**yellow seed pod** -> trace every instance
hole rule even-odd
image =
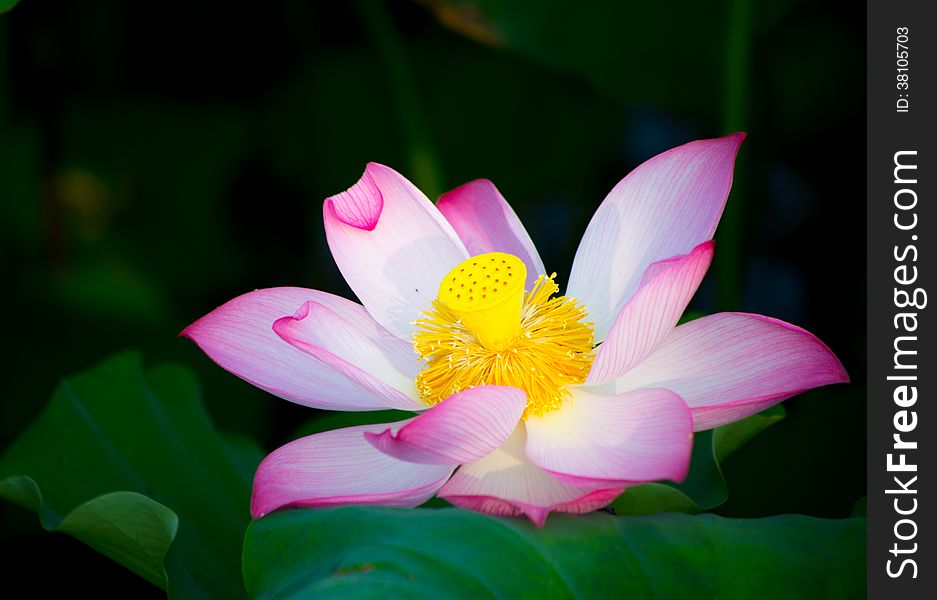
[[[458,316],[467,329],[472,332],[484,347],[496,351],[504,350],[518,335],[527,274],[523,261],[512,255],[499,252],[492,252],[471,257],[450,271],[440,284],[438,299],[441,303]]]

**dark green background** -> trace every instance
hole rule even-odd
[[[224,372],[176,334],[188,323],[239,293],[266,286],[299,285],[350,295],[329,255],[321,224],[321,200],[353,184],[367,161],[383,162],[404,173],[431,196],[479,176],[495,182],[524,221],[548,268],[565,279],[581,233],[599,202],[617,181],[644,159],[685,141],[746,130],[729,209],[717,234],[717,261],[691,307],[700,311],[745,310],[787,319],[815,333],[839,355],[855,383],[809,393],[786,403],[789,415],[725,463],[731,498],[717,512],[735,517],[788,513],[845,518],[865,489],[863,183],[864,17],[855,3],[727,0],[696,2],[549,4],[526,2],[277,2],[238,7],[219,1],[155,4],[113,0],[90,2],[25,0],[0,19],[0,248],[3,373],[0,383],[0,449],[8,446],[45,404],[58,380],[128,346],[142,350],[149,364],[176,359],[196,370],[212,417],[222,430],[247,433],[271,450],[317,413],[273,398]],[[66,536],[42,534],[34,514],[0,502],[3,566],[14,574],[51,562],[59,575],[34,579],[36,594],[74,588],[162,593]]]

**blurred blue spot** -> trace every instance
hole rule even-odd
[[[792,264],[762,255],[758,255],[751,258],[746,274],[742,300],[743,310],[767,315],[795,323],[802,323],[806,321],[806,306],[807,294],[806,283],[800,272]]]
[[[762,225],[763,231],[769,238],[775,239],[791,233],[813,213],[817,200],[816,195],[803,178],[784,163],[775,163],[771,168],[768,176],[769,200],[764,212]]]
[[[627,126],[622,142],[623,157],[629,164],[636,165],[664,151],[705,136],[701,134],[699,128],[689,122],[674,115],[648,106],[640,106],[633,109],[627,117]]]

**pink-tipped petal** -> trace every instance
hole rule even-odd
[[[679,394],[690,406],[696,431],[710,429],[751,415],[792,396],[816,387],[848,381],[848,377],[840,362],[827,346],[807,331],[779,320],[747,313],[718,313],[679,326],[642,362],[614,382],[614,389],[621,392],[642,388],[668,388]]]
[[[688,471],[692,444],[693,421],[686,403],[672,391],[663,389],[645,389],[613,396],[604,396],[584,386],[570,387],[573,398],[560,409],[541,416],[531,416],[526,420],[527,436],[526,452],[531,461],[562,481],[575,485],[608,487],[661,480],[683,481]]]
[[[364,395],[382,397],[385,407],[406,410],[422,410],[427,407],[420,400],[413,379],[420,369],[416,356],[401,340],[388,334],[378,326],[366,328],[360,323],[349,322],[339,314],[316,302],[306,302],[294,315],[280,318],[273,325],[274,332],[285,342],[303,351],[343,375],[362,388]]]
[[[273,330],[274,322],[285,315],[292,314],[307,301],[313,301],[342,316],[345,321],[356,323],[360,329],[380,330],[361,305],[331,294],[303,288],[284,287],[258,290],[239,296],[199,319],[184,330],[181,335],[192,340],[218,365],[254,385],[286,400],[313,407],[332,410],[376,410],[389,407],[381,396],[363,392],[360,386],[343,374],[281,339]],[[396,342],[405,348],[392,351],[397,354],[406,351],[406,342]]]
[[[515,429],[525,408],[526,396],[520,389],[506,386],[478,386],[456,394],[431,408],[395,432],[388,429],[379,434],[365,433],[366,439],[379,450],[400,460],[430,464],[459,464],[480,459],[500,447]]]
[[[623,486],[610,485],[601,489],[594,487],[578,487],[564,483],[540,469],[527,458],[524,448],[527,436],[525,426],[521,423],[503,446],[480,460],[462,465],[444,486],[439,490],[438,495],[456,506],[496,516],[512,516],[525,515],[538,526],[542,526],[549,512],[586,513],[604,507],[623,491]]]
[[[277,509],[296,506],[321,507],[354,504],[367,504],[410,507],[419,505],[432,497],[454,469],[454,465],[426,465],[400,461],[377,450],[365,440],[364,433],[381,431],[389,427],[395,430],[408,421],[398,423],[367,425],[329,431],[298,439],[285,445],[268,455],[260,465],[254,477],[251,511],[254,518],[259,518]]]
[[[713,254],[713,241],[708,241],[701,244],[688,254],[653,263],[645,272],[642,284],[616,317],[605,341],[599,347],[587,379],[587,384],[601,384],[618,377],[637,364],[645,357],[673,330],[709,268]]]
[[[360,179],[358,183],[344,192],[333,197],[331,205],[335,217],[341,222],[352,227],[370,232],[375,228],[383,210],[383,195],[371,176],[366,173]]]
[[[386,166],[370,162],[360,180],[347,191],[325,200],[323,209],[326,235],[334,259],[348,284],[375,320],[396,336],[409,341],[413,330],[411,323],[436,297],[440,282],[449,270],[469,256],[455,231],[433,204],[414,186],[402,176]]]
[[[651,263],[689,252],[699,244],[712,238],[731,186],[734,159],[745,134],[738,133],[727,137],[692,142],[665,152],[640,165],[615,186],[593,216],[576,253],[566,294],[583,301],[595,325],[596,341],[603,341],[617,314],[638,288],[643,273]]]
[[[530,237],[516,214],[494,185],[489,180],[475,180],[443,194],[437,202],[437,207],[453,227],[472,256],[495,251],[511,254],[521,259],[527,267],[527,290],[531,289],[537,278],[545,273],[544,266]]]
[[[568,502],[563,502],[545,507],[520,501],[507,501],[495,497],[470,495],[460,496],[447,496],[445,499],[455,506],[493,516],[502,517],[509,517],[526,516],[538,527],[542,527],[551,512],[578,514],[584,514],[598,510],[607,506],[624,491],[624,487],[589,491],[582,489],[575,493],[581,495]]]

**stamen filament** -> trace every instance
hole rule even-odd
[[[560,408],[570,395],[565,386],[584,382],[593,359],[594,338],[592,324],[585,322],[586,311],[576,299],[565,297],[552,297],[558,290],[553,273],[550,277],[541,276],[523,300],[518,325],[497,345],[486,344],[480,341],[476,324],[466,322],[459,313],[438,298],[416,323],[417,331],[414,340],[414,349],[425,362],[425,367],[417,377],[417,387],[424,401],[433,405],[453,394],[476,385],[512,385],[526,392],[528,401],[524,416],[541,415]],[[488,320],[486,326],[499,325],[503,331],[511,323]]]

